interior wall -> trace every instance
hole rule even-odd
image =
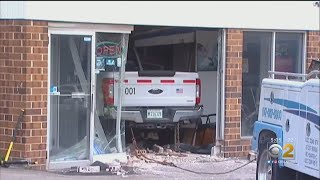
[[[173,46],[173,69],[176,71],[187,71],[194,72],[195,70],[194,62],[195,60],[195,49],[194,44],[190,44],[190,43],[188,44],[178,44]]]
[[[198,71],[201,82],[201,103],[204,107],[203,115],[204,114],[205,115],[209,114],[216,113],[217,107],[217,71],[200,71],[199,73]],[[210,117],[211,121],[212,122],[216,120],[216,119],[215,115],[214,117]],[[206,119],[207,118],[202,118],[202,122],[205,123]]]
[[[218,42],[218,31],[197,31],[196,35],[197,47],[197,69],[201,82],[201,103],[204,107],[203,115],[217,113],[217,72],[218,58],[217,60],[218,48],[217,44]],[[212,122],[216,121],[216,117],[210,117],[211,121]],[[206,118],[202,118],[202,122],[205,124]],[[199,49],[200,44],[205,48]]]
[[[197,71],[217,71],[217,67],[218,63],[217,61],[218,47],[217,45],[218,41],[218,31],[206,31],[200,30],[202,31],[196,31],[196,43],[197,49],[196,51]]]

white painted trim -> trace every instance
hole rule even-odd
[[[302,74],[306,74],[306,70],[307,72],[306,68],[308,68],[307,65],[307,42],[308,44],[307,39],[307,32],[304,32],[303,35],[303,46],[302,59],[303,57],[302,62]]]
[[[269,32],[267,33],[274,32],[280,32],[295,33],[304,33],[307,31],[301,30],[302,31],[294,30],[285,30],[269,29],[270,30],[266,29],[243,29],[244,32]]]
[[[313,2],[308,1],[298,2],[213,2],[186,2],[182,3],[173,1],[169,2],[160,2],[156,1],[148,2],[133,2],[129,1],[125,2],[102,1],[98,2],[92,1],[74,3],[66,1],[60,2],[48,1],[44,2],[34,1],[26,1],[22,7],[24,9],[18,9],[19,5],[3,7],[2,18],[21,19],[28,19],[67,22],[103,23],[116,24],[132,24],[147,25],[170,26],[204,27],[237,28],[284,29],[294,29],[298,30],[302,29],[315,30],[319,29],[318,8],[313,6]]]
[[[271,71],[275,71],[275,48],[276,36],[276,32],[272,32],[272,44],[271,59]],[[272,74],[272,78],[274,78],[274,74]]]
[[[245,140],[252,139],[252,136],[241,136],[240,138],[241,140]]]
[[[91,34],[95,32],[91,30],[72,29],[66,28],[51,28],[49,27],[51,34],[64,35],[93,35]]]
[[[89,145],[90,145],[89,150],[90,148],[89,157],[90,161],[93,162],[94,141],[95,133],[95,126],[94,128],[95,118],[96,100],[96,90],[95,92],[96,87],[96,83],[95,64],[95,51],[96,37],[96,33],[94,33],[93,32],[91,44],[92,42],[91,51],[91,91],[90,98],[91,104],[90,129],[90,138]]]
[[[47,132],[46,151],[47,155],[46,160],[46,167],[47,171],[49,169],[49,165],[50,149],[49,147],[51,134],[50,127],[51,129],[51,119],[50,121],[51,110],[50,92],[51,73],[51,34],[49,29],[48,32],[48,57],[47,61],[48,65],[47,67],[48,67],[47,73],[48,71],[47,92]]]
[[[129,33],[134,30],[132,25],[118,25],[112,24],[114,25],[106,24],[97,24],[79,23],[65,23],[49,22],[48,24],[49,28],[54,29],[66,29],[76,32],[80,29],[83,31],[88,31],[113,33]]]
[[[54,162],[50,162],[50,164],[48,164],[47,169],[48,170],[57,170],[62,169],[69,168],[73,166],[77,166],[75,167],[82,166],[86,166],[90,165],[90,161],[88,160],[79,160],[77,161],[68,161]]]
[[[15,17],[12,19],[22,19],[26,17],[25,4],[27,2],[23,1],[0,1],[0,19],[11,19],[11,17]]]

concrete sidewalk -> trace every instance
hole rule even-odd
[[[104,180],[123,179],[127,179],[120,176],[114,175],[102,175],[98,176],[88,175],[79,175],[81,176],[75,175],[65,175],[49,172],[43,171],[29,170],[21,168],[0,168],[0,180],[73,180],[71,179],[84,180],[90,179],[95,180]],[[130,179],[140,179],[142,178],[138,176],[140,175],[130,175]],[[154,178],[152,177],[148,177],[152,179]]]
[[[56,173],[43,171],[27,170],[28,169],[9,167],[11,168],[0,168],[0,180],[70,180],[74,179],[79,180],[96,180],[133,179],[141,180],[146,179],[199,179],[226,180],[255,180],[256,162],[253,162],[235,171],[229,173],[221,174],[207,174],[210,173],[216,173],[227,172],[249,162],[247,160],[231,159],[224,159],[224,161],[218,162],[212,162],[209,157],[203,156],[205,157],[200,156],[190,160],[190,157],[186,159],[188,161],[175,162],[176,165],[182,168],[199,172],[203,172],[206,174],[199,174],[179,169],[174,167],[166,166],[154,163],[147,163],[143,162],[134,164],[135,168],[135,174],[125,175],[124,177],[115,175],[64,175]],[[184,158],[176,158],[180,160]]]

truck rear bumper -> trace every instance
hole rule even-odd
[[[121,115],[121,119],[129,121],[133,121],[136,123],[176,123],[183,120],[195,120],[200,118],[203,112],[203,107],[201,106],[197,106],[193,107],[174,107],[156,108],[152,107],[148,108],[142,107],[137,108],[133,107],[123,107],[122,113]],[[163,109],[163,118],[159,119],[148,119],[146,116],[147,109]],[[112,118],[116,118],[117,112],[114,108],[111,112],[111,114]]]

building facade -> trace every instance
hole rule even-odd
[[[29,159],[39,162],[35,167],[39,169],[46,169],[58,166],[50,162],[49,148],[52,138],[52,116],[50,104],[52,102],[50,80],[53,76],[52,71],[54,51],[54,35],[78,35],[89,36],[94,39],[99,33],[129,35],[135,25],[154,25],[218,28],[222,30],[222,59],[220,75],[220,99],[218,103],[217,134],[216,138],[225,157],[240,157],[247,156],[250,147],[252,131],[252,126],[257,117],[256,112],[257,108],[256,104],[259,100],[259,87],[263,78],[268,76],[268,71],[281,71],[305,73],[312,59],[320,58],[319,8],[314,6],[312,2],[262,2],[258,4],[253,1],[250,7],[245,3],[211,2],[196,4],[192,2],[186,4],[163,2],[97,2],[93,3],[81,2],[74,4],[70,2],[0,2],[0,133],[0,155],[5,154],[11,140],[21,109],[25,110],[24,120],[11,153],[11,157]],[[93,161],[94,157],[93,150],[93,141],[92,137],[87,143],[88,151],[85,160]],[[91,131],[94,127],[94,118],[90,118],[88,127]],[[171,18],[177,11],[185,17]],[[94,44],[88,47],[94,52]],[[167,13],[163,14],[160,9],[166,9]],[[143,6],[143,12],[136,11]],[[108,14],[103,13],[108,6]],[[303,11],[304,16],[295,11]],[[271,7],[275,13],[270,14]],[[94,53],[89,54],[94,59]],[[90,70],[95,70],[93,65]],[[190,15],[190,11],[196,12]],[[149,16],[144,15],[149,12]]]

